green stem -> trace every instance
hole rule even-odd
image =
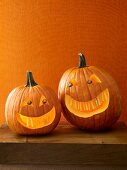
[[[33,75],[31,71],[27,71],[27,82],[26,87],[32,87],[37,85],[37,84],[34,80]]]
[[[87,67],[86,62],[85,56],[81,53],[79,53],[79,68]]]

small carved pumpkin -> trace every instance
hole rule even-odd
[[[28,135],[33,134],[46,134],[52,131],[57,125],[60,119],[61,113],[61,107],[57,97],[53,91],[49,88],[45,86],[40,86],[34,81],[33,77],[32,72],[27,72],[27,83],[25,86],[21,86],[14,89],[9,95],[7,99],[5,110],[5,114],[7,123],[10,129],[19,134],[24,134]]]
[[[120,95],[119,90],[116,83],[110,75],[108,74],[103,70],[93,66],[88,66],[86,65],[86,61],[84,55],[80,53],[79,55],[80,57],[79,67],[75,67],[67,70],[63,75],[60,81],[59,86],[58,95],[62,105],[63,109],[63,113],[65,117],[69,122],[78,127],[84,129],[94,130],[98,130],[105,129],[110,127],[116,122],[120,115],[121,109],[121,99]]]

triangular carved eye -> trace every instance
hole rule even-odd
[[[93,82],[97,83],[101,83],[101,81],[99,77],[94,74],[92,74],[87,82],[89,84],[91,84]]]
[[[46,96],[41,96],[39,106],[41,106],[45,104],[49,104],[46,98],[44,97]]]

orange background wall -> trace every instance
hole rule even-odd
[[[78,60],[77,53],[81,52],[86,55],[88,64],[102,67],[110,73],[116,80],[120,88],[123,100],[123,113],[120,119],[127,121],[127,76],[127,67],[126,63],[127,51],[127,0],[1,0],[0,3],[0,83],[0,124],[2,124],[4,112],[4,106],[8,93],[15,87],[25,83],[25,74],[28,69],[32,70],[37,82],[41,84],[43,83],[52,87],[57,92],[58,83],[63,72],[68,68],[77,65]]]

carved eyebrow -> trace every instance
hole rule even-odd
[[[77,83],[75,79],[71,79],[69,82],[73,83],[71,84],[76,84]]]
[[[101,81],[98,76],[97,76],[94,74],[93,73],[90,77],[90,80],[94,80],[93,81],[101,83]]]

